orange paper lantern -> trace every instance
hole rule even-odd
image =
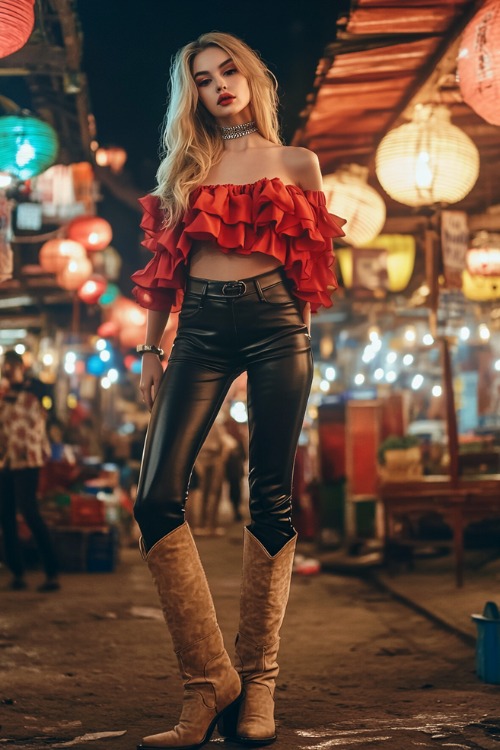
[[[79,216],[74,219],[68,224],[67,231],[67,236],[72,239],[80,243],[89,251],[97,251],[104,250],[110,243],[112,239],[112,229],[109,223],[103,218],[96,216]]]
[[[71,259],[86,258],[85,248],[79,243],[72,240],[64,239],[53,239],[46,242],[40,250],[39,257],[39,261],[42,268],[45,272],[58,274],[65,268]]]
[[[500,125],[500,0],[489,0],[477,13],[465,29],[461,42],[458,58],[458,73],[461,92],[464,100],[478,115],[491,124]]]
[[[87,304],[96,304],[106,289],[107,285],[107,280],[102,275],[94,274],[85,281],[78,291],[78,295],[81,300]]]
[[[57,276],[57,283],[64,289],[72,291],[79,289],[86,280],[91,276],[93,269],[92,264],[87,257],[72,258],[67,265]]]
[[[14,53],[24,46],[30,37],[34,24],[34,0],[0,0],[0,58],[3,58]]]

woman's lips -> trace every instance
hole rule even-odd
[[[226,106],[230,104],[236,98],[233,96],[226,96],[222,98],[216,103],[221,106]]]

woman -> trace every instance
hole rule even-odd
[[[309,326],[311,310],[331,305],[330,294],[335,287],[331,238],[344,233],[326,210],[317,157],[306,149],[283,147],[278,137],[276,82],[255,52],[232,35],[212,31],[180,49],[172,65],[170,100],[164,128],[164,156],[158,171],[158,189],[143,199],[145,244],[155,255],[146,268],[133,274],[137,302],[148,309],[147,341],[137,348],[143,356],[140,390],[151,412],[134,512],[142,533],[141,548],[156,583],[185,684],[181,720],[173,730],[146,737],[138,748],[194,748],[208,741],[216,724],[223,735],[249,745],[265,745],[275,740],[274,699],[279,634],[288,598],[296,534],[291,522],[291,485],[294,457],[312,378]],[[250,525],[245,529],[240,619],[234,668],[224,647],[207,582],[184,513],[190,475],[198,452],[234,379],[244,370],[248,375]],[[179,327],[164,376],[160,361],[163,353],[159,347],[170,311],[180,310]]]

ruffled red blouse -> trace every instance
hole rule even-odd
[[[145,231],[144,246],[153,252],[154,256],[145,268],[134,273],[131,278],[136,284],[133,292],[138,304],[149,309],[178,311],[182,304],[190,253],[193,241],[210,241],[215,243],[222,252],[248,255],[254,252],[264,253],[279,260],[287,277],[292,281],[295,296],[310,304],[313,313],[321,306],[328,307],[332,306],[331,295],[338,285],[333,269],[334,260],[332,238],[343,236],[341,226],[346,222],[328,212],[324,192],[315,190],[303,190],[298,186],[284,183],[278,178],[264,178],[254,183],[239,184],[201,185],[190,195],[190,204],[181,222],[172,227],[164,228],[164,213],[156,196],[147,195],[139,201],[145,210],[140,227]]]

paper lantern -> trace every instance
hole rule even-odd
[[[387,266],[387,288],[392,292],[401,292],[407,287],[413,273],[416,251],[416,246],[414,237],[410,235],[395,235],[380,235],[365,247],[385,250],[387,254],[386,260]],[[336,248],[335,253],[341,269],[343,283],[348,288],[352,288],[353,276],[353,264],[356,248]]]
[[[491,0],[480,9],[466,28],[462,37],[458,58],[458,73],[460,89],[464,100],[475,112],[488,122],[495,125],[500,125],[500,0]]]
[[[472,247],[467,251],[466,258],[467,271],[473,276],[484,276],[489,277],[496,276],[500,276],[500,235],[496,234],[491,234],[485,231],[477,233],[472,244]]]
[[[468,194],[476,182],[479,172],[479,153],[474,143],[465,133],[451,123],[449,110],[445,106],[417,105],[412,121],[392,130],[383,138],[376,152],[376,174],[383,188],[394,199],[408,206],[421,206],[439,203],[450,204],[460,201]]]
[[[78,297],[87,304],[96,304],[102,295],[106,290],[107,284],[107,280],[102,276],[98,274],[93,274],[81,286],[78,291]]]
[[[49,124],[29,115],[5,115],[0,117],[0,172],[6,172],[21,180],[27,180],[39,174],[49,167],[55,160],[58,150],[58,140],[56,132]]]
[[[89,251],[98,251],[103,250],[110,244],[112,237],[112,230],[110,224],[103,218],[96,216],[90,216],[86,215],[77,217],[70,222],[67,227],[67,233],[68,237],[80,243]]]
[[[102,323],[97,329],[96,334],[102,338],[108,339],[109,338],[113,338],[118,335],[119,329],[119,325],[115,322],[110,320]]]
[[[93,269],[92,264],[87,257],[72,258],[67,265],[57,276],[57,283],[64,289],[72,291],[79,289],[86,280],[91,276]]]
[[[386,207],[382,198],[372,187],[367,184],[368,168],[353,164],[342,167],[333,174],[327,175],[323,178],[324,191],[326,196],[328,209],[332,212],[346,219],[346,223],[344,227],[346,242],[356,246],[362,245],[369,242],[379,234],[385,222],[386,214]]]
[[[465,297],[471,301],[484,302],[500,299],[500,275],[494,276],[472,276],[466,269],[462,274],[462,290]]]
[[[33,29],[35,17],[34,14],[34,0],[0,0],[0,58],[3,58],[17,51],[23,47],[28,40]]]
[[[86,253],[85,249],[81,244],[71,240],[63,239],[53,239],[44,243],[39,253],[39,261],[42,268],[45,272],[58,274],[65,268],[71,259],[86,258]]]
[[[125,328],[130,326],[135,327],[142,327],[146,322],[147,314],[146,310],[130,299],[120,296],[115,302],[111,309],[111,320],[115,322],[120,328]]]
[[[105,290],[102,295],[99,299],[99,304],[104,307],[107,307],[113,304],[120,294],[119,288],[116,284],[108,283]]]

